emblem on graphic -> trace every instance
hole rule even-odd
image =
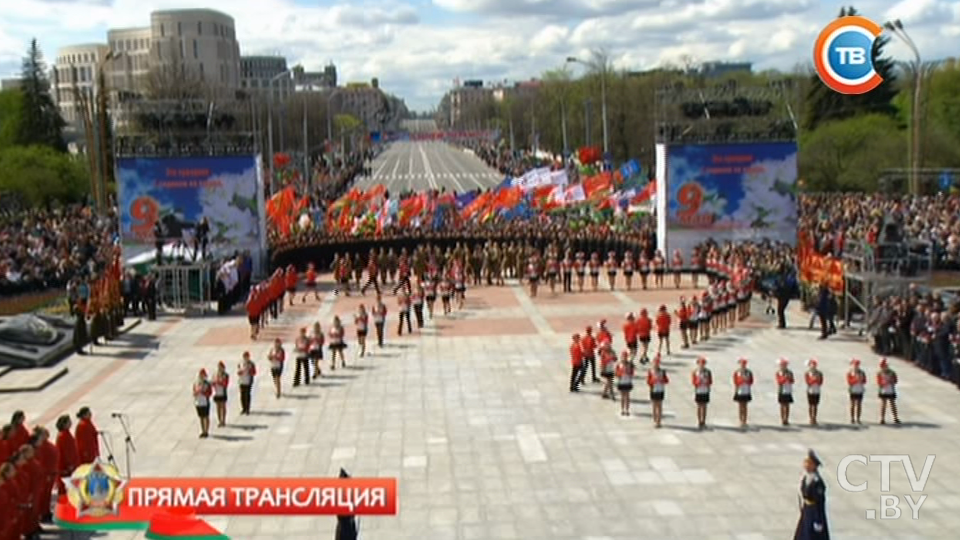
[[[98,460],[94,463],[78,466],[72,476],[63,479],[68,491],[67,496],[69,501],[77,510],[78,517],[101,517],[119,514],[119,506],[123,499],[123,488],[125,483],[116,466]]]

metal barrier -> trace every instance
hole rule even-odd
[[[199,261],[192,264],[168,265],[156,266],[154,270],[158,277],[158,294],[160,302],[166,310],[181,311],[185,313],[205,315],[211,308],[214,282],[213,265],[208,262]]]

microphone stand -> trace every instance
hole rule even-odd
[[[125,456],[126,474],[127,478],[132,478],[131,469],[131,453],[136,453],[136,448],[128,425],[126,421],[126,414],[119,413],[114,416],[118,419],[125,435]]]
[[[116,466],[116,462],[114,457],[112,445],[110,443],[110,439],[107,432],[103,431],[98,431],[100,438],[107,455],[107,460],[111,465]]]

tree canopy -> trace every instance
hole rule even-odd
[[[21,114],[18,131],[17,144],[23,146],[38,145],[47,146],[63,153],[68,149],[63,136],[63,129],[66,124],[52,98],[50,92],[50,86],[42,54],[36,39],[32,39],[27,54],[23,61],[20,91],[22,96]]]

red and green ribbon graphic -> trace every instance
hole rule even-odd
[[[56,506],[55,523],[64,530],[85,531],[133,530],[145,530],[146,538],[154,540],[230,540],[228,537],[195,515],[191,509],[153,509],[120,505],[118,514],[102,516],[79,516],[77,510],[65,497],[61,497]]]

